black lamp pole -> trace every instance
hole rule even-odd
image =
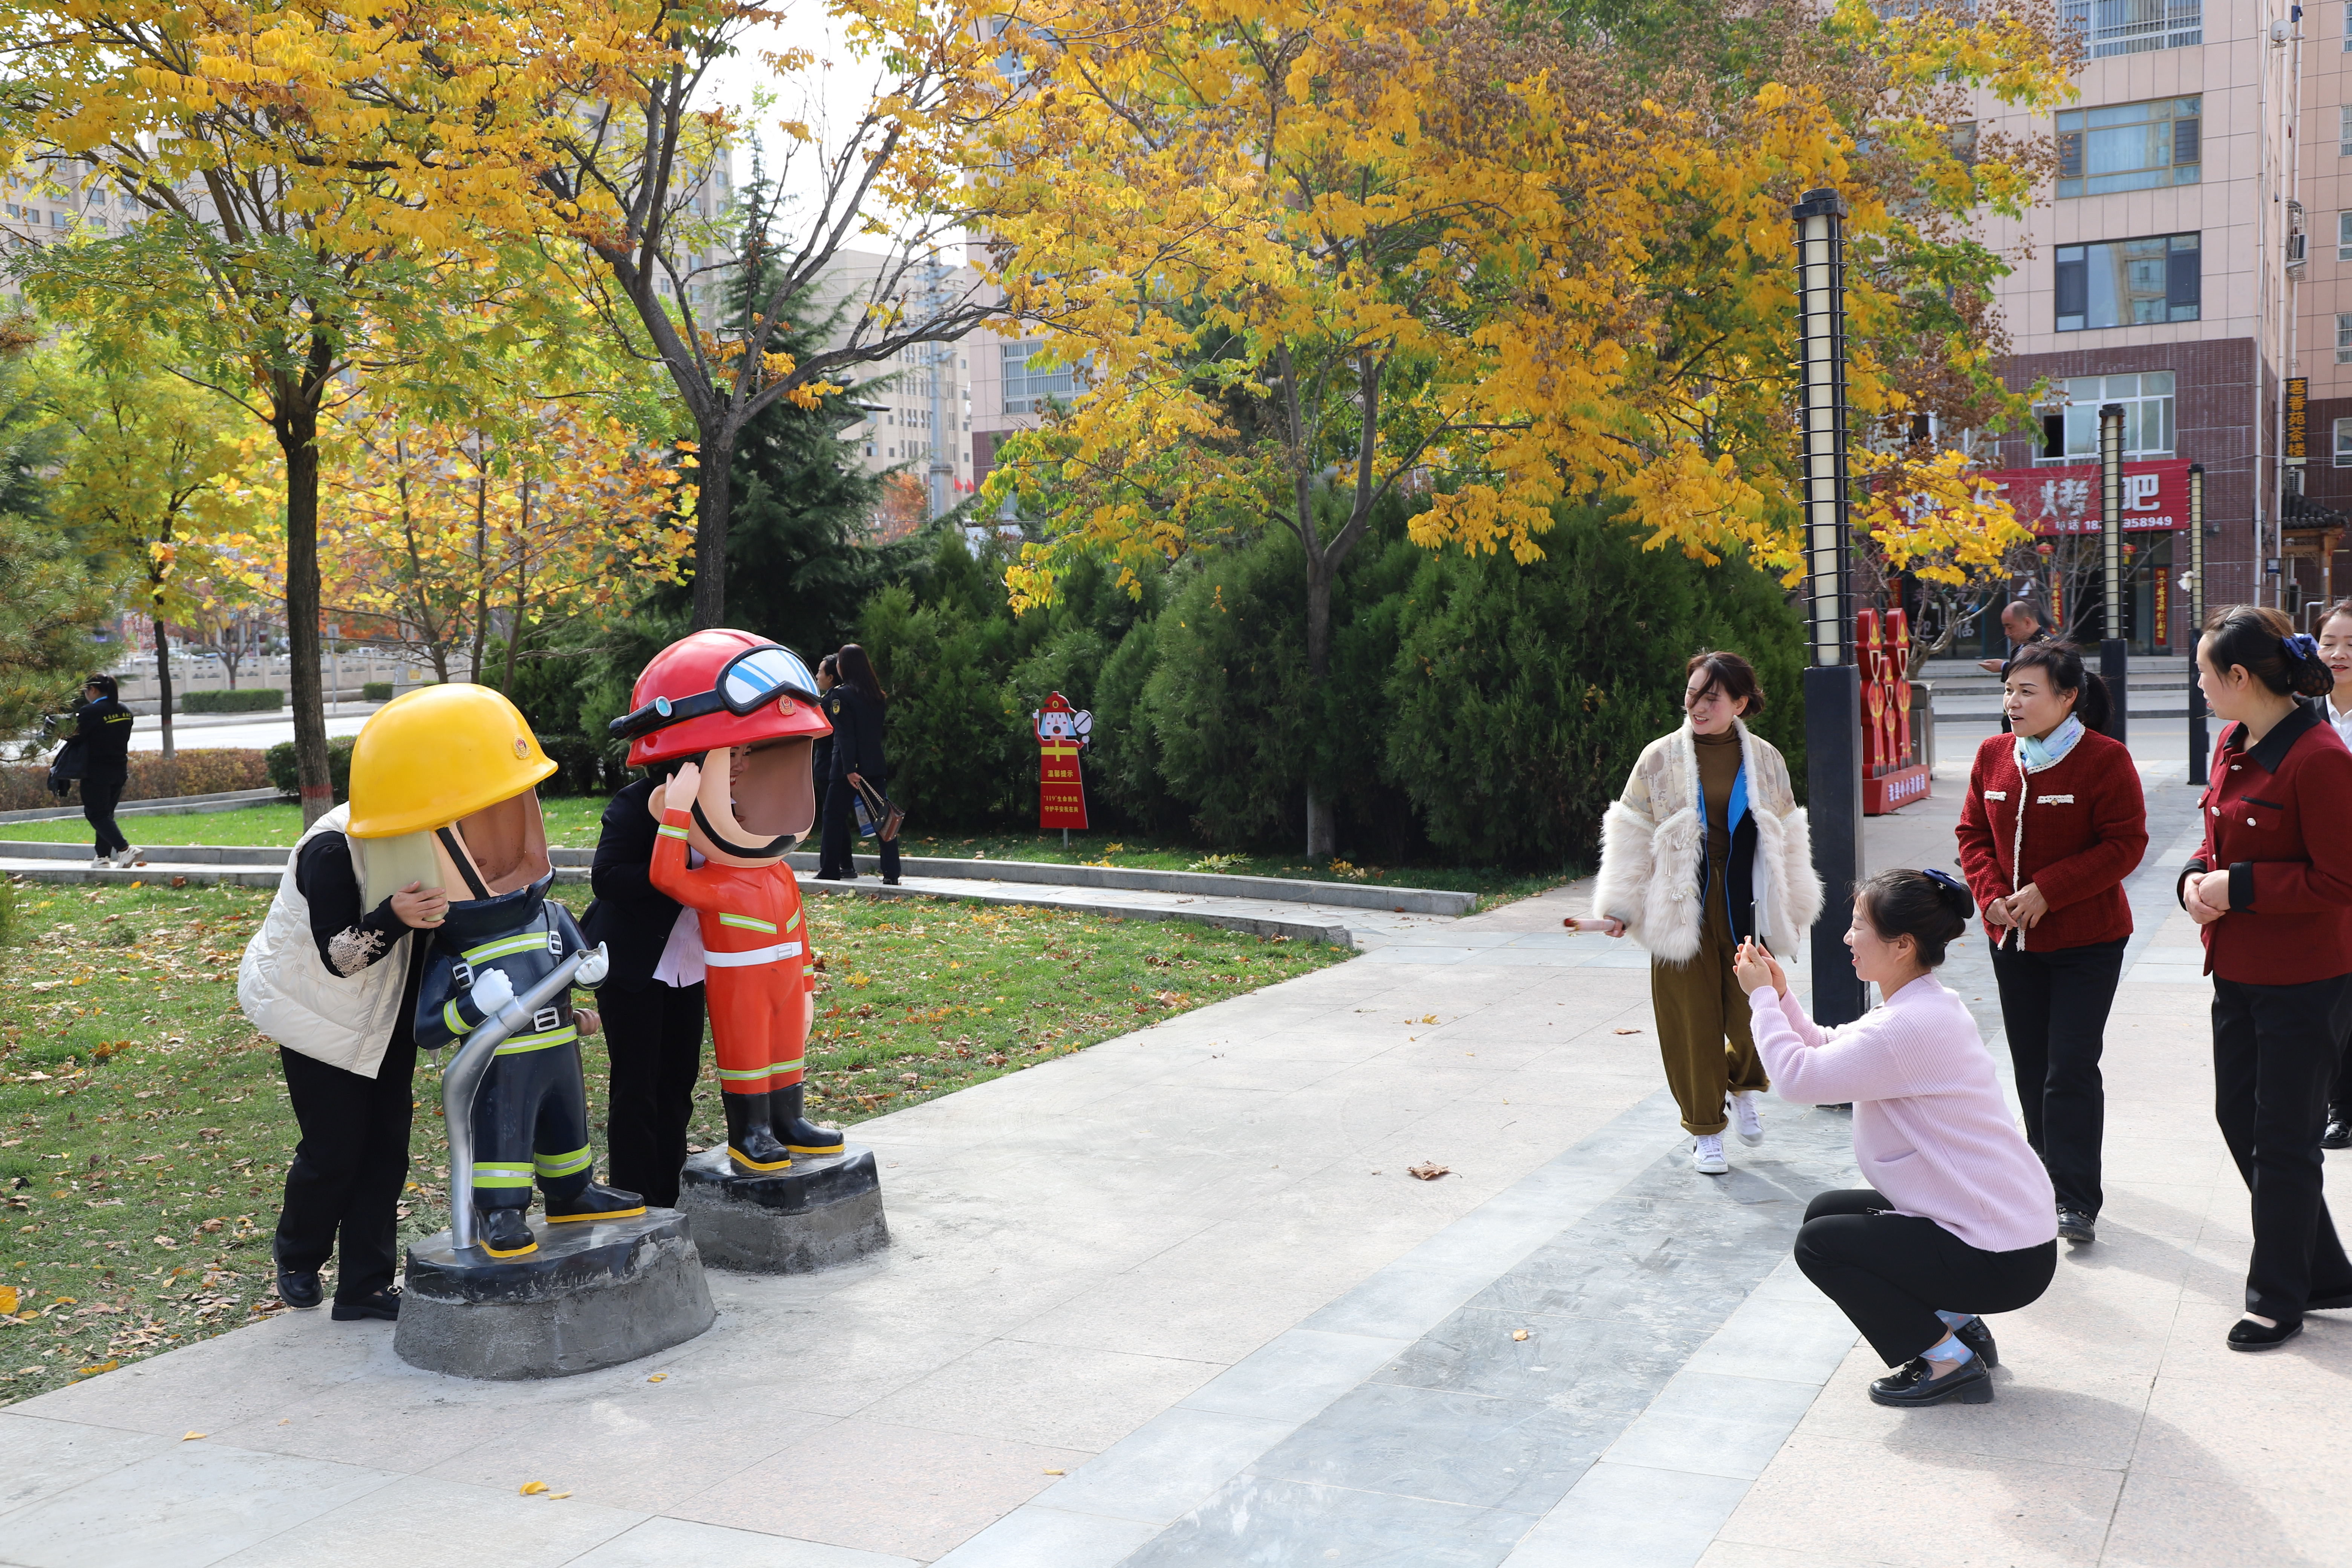
[[[2205,471],[2201,464],[2192,464],[2188,470],[2189,491],[2189,610],[2188,717],[2189,721],[2189,776],[2191,786],[2201,786],[2208,783],[2209,751],[2208,708],[2199,682],[2198,648],[2206,615],[2204,491]]]
[[[1811,933],[1813,1016],[1825,1026],[1851,1022],[1866,1011],[1865,992],[1843,940],[1851,922],[1853,889],[1863,876],[1859,672],[1852,659],[1848,584],[1848,487],[1843,221],[1848,209],[1835,190],[1811,190],[1795,207],[1800,320],[1800,401],[1804,479],[1805,552],[1808,574],[1808,667],[1804,672],[1809,804],[1814,864],[1828,890],[1822,912]]]
[[[2101,538],[2103,553],[2104,636],[2100,647],[2101,672],[2112,705],[2105,733],[2120,742],[2128,740],[2128,648],[2125,628],[2122,508],[2122,475],[2125,410],[2119,403],[2103,405],[2099,414],[2101,479]]]

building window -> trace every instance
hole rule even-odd
[[[2056,247],[2055,327],[2059,332],[2200,320],[2200,281],[2199,235],[2186,234]]]
[[[2201,164],[2201,99],[2189,97],[2061,112],[2056,116],[2059,175],[2056,193],[2061,199],[2199,183]]]
[[[2352,363],[2352,313],[2338,313],[2336,319],[2336,363]]]
[[[2063,19],[2084,32],[2087,53],[2094,58],[2201,45],[2201,0],[2063,0]]]
[[[2125,457],[2132,460],[2172,458],[2175,450],[2175,375],[2168,371],[2070,378],[2055,384],[2053,390],[2063,394],[2064,405],[2043,412],[2044,445],[2040,458],[2046,462],[2079,462],[2098,458],[2098,418],[2101,406],[2120,403],[2125,410]]]
[[[2333,466],[2339,468],[2352,468],[2352,418],[2337,418],[2333,423]]]
[[[1034,344],[1009,343],[1001,346],[1005,412],[1015,414],[1034,414],[1048,401],[1071,397],[1076,391],[1073,368],[1066,364],[1030,370],[1028,363]]]

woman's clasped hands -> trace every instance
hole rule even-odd
[[[1788,994],[1787,978],[1780,962],[1752,938],[1742,940],[1734,956],[1732,973],[1744,993],[1749,994],[1769,984],[1781,996]]]
[[[1984,907],[1984,916],[1990,923],[2031,930],[2049,912],[2049,905],[2036,885],[2030,883],[2006,898],[1991,900]]]
[[[2181,901],[2184,909],[2197,924],[2203,925],[2218,920],[2230,910],[2230,871],[2226,868],[2189,876],[2184,880],[2181,889]]]

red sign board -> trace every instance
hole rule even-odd
[[[2023,524],[2041,535],[2097,533],[2101,527],[2100,468],[2094,463],[1991,471],[1983,476],[1998,486]],[[2126,461],[2123,466],[2122,523],[2126,531],[2185,530],[2189,525],[2189,462],[2185,460]]]
[[[1040,828],[1086,829],[1088,826],[1079,757],[1090,735],[1091,713],[1075,710],[1058,691],[1051,693],[1044,707],[1033,717],[1040,749]]]

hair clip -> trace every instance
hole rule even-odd
[[[2281,638],[2282,650],[2290,659],[2299,661],[2316,661],[2320,656],[2315,639],[2307,633],[2295,633]]]
[[[1944,889],[1959,895],[1969,900],[1972,909],[1974,904],[1973,895],[1963,882],[1939,868],[1928,868],[1921,869],[1921,874]]]

